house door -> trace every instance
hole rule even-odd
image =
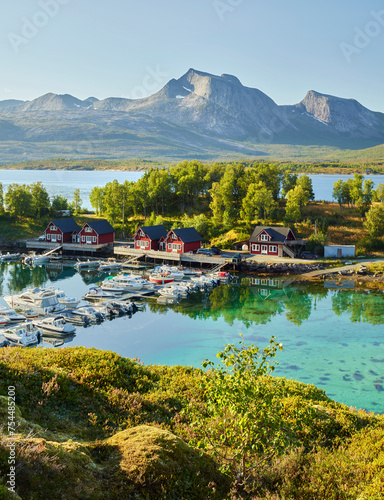
[[[86,239],[86,244],[92,244],[92,236],[87,236]]]
[[[267,245],[261,245],[261,254],[267,255]]]
[[[56,236],[57,235],[53,234],[51,236],[51,240],[54,244],[56,241]]]

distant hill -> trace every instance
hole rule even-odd
[[[311,90],[299,104],[280,106],[260,90],[243,86],[237,77],[225,74],[218,76],[191,69],[179,79],[172,79],[158,92],[146,98],[137,100],[115,97],[99,100],[93,97],[82,100],[68,94],[61,95],[49,93],[30,101],[12,100],[0,101],[0,162],[4,163],[26,159],[43,159],[59,157],[74,158],[135,158],[176,160],[184,158],[195,158],[209,160],[220,159],[257,158],[265,155],[278,156],[285,147],[296,148],[294,157],[308,159],[308,148],[319,148],[320,157],[332,148],[339,150],[358,150],[375,147],[384,143],[384,114],[367,109],[354,99],[345,99],[324,94]]]

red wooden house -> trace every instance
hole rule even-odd
[[[139,249],[144,251],[149,250],[164,250],[164,245],[163,243],[167,235],[167,232],[163,225],[155,225],[153,226],[139,226],[134,236],[134,248]]]
[[[249,246],[250,254],[259,255],[267,255],[283,257],[285,256],[294,257],[296,253],[289,247],[296,242],[296,237],[291,229],[286,227],[278,227],[256,226],[249,241]]]
[[[113,245],[114,241],[114,237],[115,231],[108,221],[104,219],[98,220],[91,220],[85,223],[77,235],[74,235],[77,243],[88,245]]]
[[[68,219],[54,220],[50,222],[44,232],[46,242],[53,243],[63,244],[64,243],[72,243],[72,234],[81,230],[80,226],[71,218]]]
[[[171,230],[167,235],[164,241],[166,251],[168,252],[185,253],[194,251],[200,248],[201,246],[202,237],[198,233],[195,228],[191,227],[192,228],[187,228],[175,229]],[[162,243],[160,240],[160,244]]]

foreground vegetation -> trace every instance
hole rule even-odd
[[[271,376],[272,360],[279,345],[273,340],[262,352],[254,346],[229,346],[220,354],[221,366],[208,363],[208,371],[178,366],[144,366],[139,361],[123,358],[114,353],[85,348],[35,349],[4,348],[0,353],[0,410],[5,425],[8,417],[8,386],[15,386],[17,433],[10,437],[4,426],[0,444],[1,498],[44,499],[56,498],[107,499],[135,498],[140,499],[234,499],[238,498],[267,499],[380,499],[384,490],[384,417],[344,406],[329,399],[322,390],[310,385]],[[16,494],[6,492],[10,439],[16,443]]]

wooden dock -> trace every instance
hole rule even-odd
[[[146,251],[145,253],[141,250],[135,249],[130,246],[125,246],[114,246],[114,252],[115,256],[124,257],[129,258],[130,261],[137,261],[149,263],[156,263],[176,265],[208,267],[218,266],[223,267],[227,265],[238,265],[239,262],[235,262],[233,257],[226,258],[221,256],[210,256],[194,253],[177,253],[162,251]]]

